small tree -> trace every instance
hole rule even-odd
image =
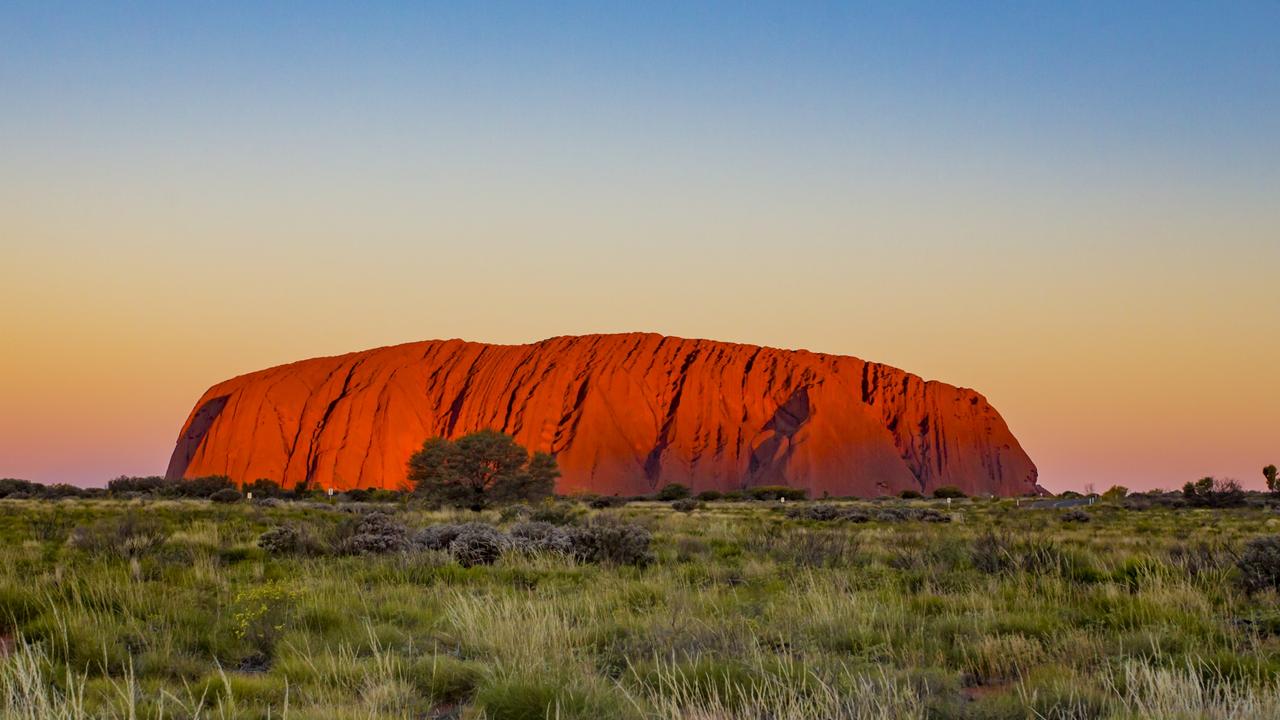
[[[1266,485],[1269,491],[1276,493],[1280,493],[1280,479],[1277,475],[1277,468],[1273,463],[1263,468],[1263,474],[1266,480]]]
[[[954,486],[941,486],[933,491],[933,497],[941,499],[955,499],[967,497],[966,493]]]
[[[440,437],[428,439],[420,450],[408,460],[408,479],[419,496],[430,500],[479,510],[494,503],[521,500],[540,500],[551,495],[559,472],[553,457],[545,453],[535,453],[531,459],[528,451],[509,436],[494,430],[482,430],[451,441]]]
[[[1103,500],[1116,501],[1124,499],[1129,493],[1128,488],[1119,485],[1115,485],[1100,495]]]

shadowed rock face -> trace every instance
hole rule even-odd
[[[224,474],[239,482],[269,477],[285,484],[337,489],[405,486],[406,460],[430,436],[456,437],[483,428],[501,429],[529,448],[555,453],[563,473],[557,491],[637,495],[673,482],[718,491],[773,483],[808,489],[811,497],[852,495],[871,496],[954,485],[970,493],[1019,494],[1036,491],[1037,470],[999,415],[980,394],[851,357],[643,334],[557,337],[531,345],[501,346],[452,340],[420,342],[298,362],[237,377],[208,389],[183,426],[167,473],[172,478]]]

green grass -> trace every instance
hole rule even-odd
[[[1280,518],[1262,507],[1220,510],[1090,508],[1091,523],[1063,523],[1057,511],[1016,509],[1011,501],[893,501],[892,505],[943,509],[952,523],[825,522],[789,519],[772,503],[715,503],[687,515],[653,502],[588,512],[620,515],[653,531],[656,562],[644,568],[581,564],[555,556],[506,555],[495,566],[462,568],[440,552],[373,557],[271,557],[255,545],[261,532],[284,521],[333,528],[351,516],[318,506],[221,506],[199,501],[0,501],[0,718],[165,717],[238,718],[814,718],[1280,718],[1280,598],[1270,591],[1249,596],[1238,588],[1234,558],[1249,538],[1280,532]],[[102,534],[127,515],[149,535],[115,548]],[[460,515],[399,506],[397,519],[413,527],[459,519]],[[99,533],[68,543],[78,527]]]

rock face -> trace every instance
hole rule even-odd
[[[809,490],[810,497],[895,494],[907,488],[925,493],[949,484],[971,493],[1020,494],[1037,491],[1037,470],[997,412],[980,394],[851,357],[646,334],[557,337],[530,345],[502,346],[452,340],[420,342],[298,362],[236,377],[211,387],[196,404],[181,431],[167,472],[170,478],[223,474],[241,483],[267,477],[287,485],[339,489],[405,486],[407,458],[430,436],[456,437],[485,427],[502,430],[530,449],[553,452],[563,472],[557,491],[639,495],[673,482],[716,491],[779,483]]]

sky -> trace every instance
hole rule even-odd
[[[1173,487],[1208,474],[1261,486],[1261,466],[1280,460],[1280,3],[881,3],[82,3],[9,1],[0,5],[0,476],[98,486],[117,474],[161,474],[189,409],[207,387],[230,376],[302,358],[437,337],[513,343],[587,332],[646,331],[853,355],[982,392],[1000,411],[1052,490]]]

